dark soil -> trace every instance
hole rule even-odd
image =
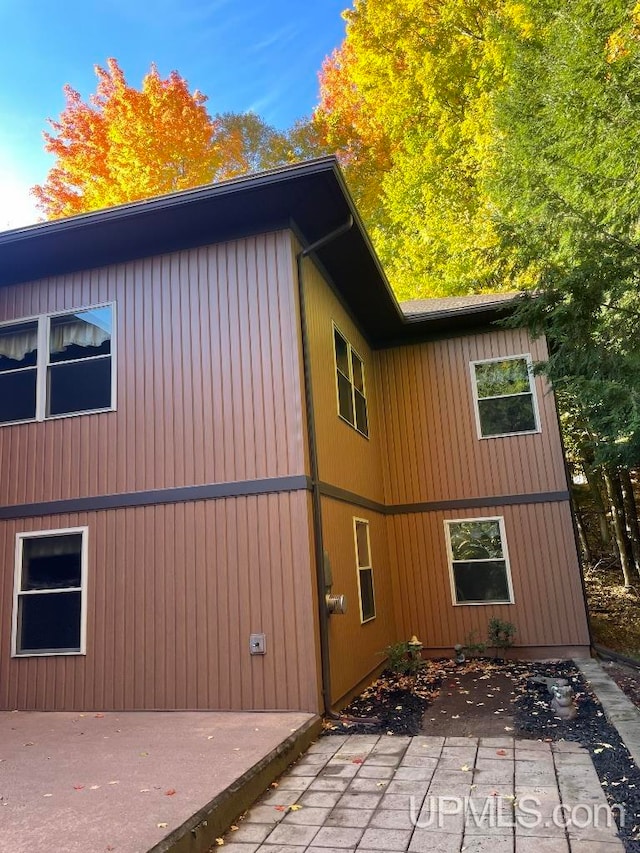
[[[516,694],[515,684],[511,677],[490,664],[483,664],[481,668],[454,673],[443,682],[439,695],[431,705],[423,718],[422,733],[430,735],[491,737],[505,735],[505,728],[513,730],[513,717]]]
[[[614,727],[607,722],[601,706],[571,661],[545,663],[476,659],[459,666],[450,660],[426,662],[424,669],[415,677],[398,677],[388,672],[348,706],[338,720],[327,720],[325,734],[368,733],[414,735],[418,733],[485,736],[505,733],[518,738],[576,741],[588,750],[610,803],[624,806],[625,822],[619,832],[628,853],[640,853],[640,773]],[[547,686],[533,680],[542,677],[567,679],[575,691],[578,716],[574,721],[564,721],[554,716]],[[638,674],[631,670],[621,676],[638,699]]]

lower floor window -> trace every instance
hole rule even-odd
[[[356,551],[356,561],[357,565],[360,612],[362,623],[374,619],[376,614],[374,585],[371,558],[369,532],[369,521],[354,518],[354,531]]]
[[[86,566],[87,532],[86,527],[61,530],[18,534],[16,551],[17,559],[15,582],[13,638],[13,655],[43,655],[84,653],[84,620],[86,589]]]
[[[445,527],[449,554],[452,595],[454,604],[472,604],[513,603],[513,597],[503,517],[449,521],[445,521]]]

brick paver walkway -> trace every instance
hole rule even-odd
[[[480,738],[420,736],[415,738],[356,735],[329,737],[319,740],[247,814],[237,830],[227,834],[224,848],[232,853],[330,853],[334,851],[436,853],[599,853],[617,853],[624,850],[613,822],[607,827],[610,812],[589,754],[576,744],[517,740],[507,737]]]

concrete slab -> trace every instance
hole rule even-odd
[[[1,853],[50,853],[53,849],[70,853],[134,853],[171,851],[184,834],[205,844],[214,831],[219,835],[319,733],[319,719],[307,713],[143,712],[113,713],[0,712],[0,796],[2,824],[0,843]]]

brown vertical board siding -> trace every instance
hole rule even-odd
[[[63,710],[102,709],[319,709],[315,599],[310,564],[311,545],[308,518],[308,493],[297,492],[54,516],[0,522],[0,561],[4,568],[0,585],[0,708]],[[87,655],[10,658],[10,642],[16,533],[87,525],[89,529]],[[249,655],[249,634],[263,631],[268,639],[266,656]]]
[[[497,330],[488,333],[464,336],[377,352],[380,372],[386,453],[384,471],[386,503],[394,504],[506,495],[563,491],[567,486],[554,399],[544,378],[538,375],[535,380],[541,427],[539,434],[498,438],[478,439],[471,383],[470,362],[494,357],[530,353],[534,362],[547,357],[543,339],[532,341],[524,330]]]
[[[339,301],[315,265],[307,258],[303,270],[318,452],[319,477],[323,481],[377,501],[383,501],[382,450],[382,438],[379,412],[377,364],[373,353],[349,314]],[[365,437],[338,416],[337,388],[332,321],[336,325],[363,360],[369,422],[369,438]]]
[[[329,620],[332,704],[337,704],[344,695],[383,662],[383,649],[395,641],[395,616],[393,608],[393,588],[392,566],[390,562],[385,517],[375,512],[325,497],[322,502],[324,530],[324,546],[331,562],[334,594],[346,594],[348,611],[343,615],[332,615]],[[353,518],[369,521],[371,556],[373,570],[376,617],[362,625],[360,615]]]
[[[493,615],[517,626],[516,646],[548,647],[551,656],[554,646],[588,646],[589,640],[585,609],[568,502],[545,503],[388,516],[390,550],[394,575],[397,579],[396,608],[399,635],[404,638],[416,632],[426,648],[450,651],[474,629],[480,638],[486,638],[488,621]],[[515,604],[453,606],[444,525],[445,519],[504,517]]]
[[[88,271],[0,288],[0,322],[115,300],[117,323],[117,411],[0,427],[0,506],[197,484],[282,476],[305,472],[305,441],[300,413],[302,406],[298,320],[289,232],[279,232]]]

